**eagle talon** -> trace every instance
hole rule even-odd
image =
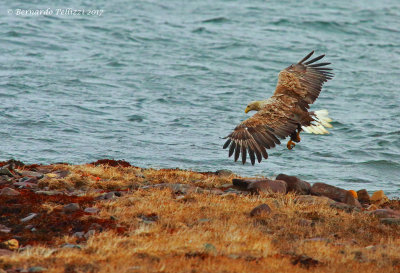
[[[294,148],[296,144],[291,140],[289,140],[287,144],[287,148],[290,150]]]

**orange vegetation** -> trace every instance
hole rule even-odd
[[[11,255],[0,256],[0,267],[11,272],[17,268],[26,269],[35,266],[47,268],[47,272],[351,272],[400,272],[400,230],[398,226],[382,224],[379,219],[364,212],[347,212],[333,208],[326,204],[311,204],[295,202],[295,195],[270,194],[248,195],[222,192],[218,194],[207,191],[187,193],[159,187],[141,187],[157,184],[187,184],[206,189],[225,189],[235,175],[221,175],[178,170],[165,170],[143,169],[131,166],[87,165],[51,165],[48,169],[48,174],[37,183],[41,189],[70,192],[71,196],[35,194],[27,190],[21,191],[22,195],[1,198],[2,217],[6,217],[10,226],[21,225],[20,229],[7,234],[0,233],[2,241],[13,238],[20,242],[20,250]],[[67,203],[79,203],[81,208],[95,207],[101,210],[96,214],[90,215],[81,210],[67,214],[60,209]],[[42,232],[33,232],[18,220],[31,212],[40,213],[29,224]],[[250,210],[263,203],[268,204],[272,212],[250,218]],[[87,232],[93,222],[100,226],[90,238],[83,239],[72,235],[77,231]],[[97,200],[96,196],[111,190],[120,190],[120,196],[110,200]],[[60,177],[54,174],[61,171],[68,171],[68,175]],[[77,246],[70,248],[61,247],[67,243]],[[396,207],[398,202],[392,201],[392,207]],[[76,190],[79,196],[73,195]]]

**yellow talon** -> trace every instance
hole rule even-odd
[[[296,144],[291,140],[289,140],[287,144],[287,148],[290,150],[293,149],[293,146],[294,148]]]

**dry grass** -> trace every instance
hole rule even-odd
[[[112,230],[99,231],[78,249],[60,248],[63,243],[76,243],[77,239],[70,234],[54,239],[53,245],[38,245],[11,256],[0,256],[0,266],[6,269],[39,266],[47,268],[49,272],[380,272],[400,272],[400,231],[397,227],[380,224],[379,220],[361,212],[349,213],[331,208],[325,205],[309,205],[294,203],[294,195],[217,195],[204,193],[176,194],[167,189],[140,189],[139,186],[163,183],[178,183],[194,185],[205,188],[219,187],[230,182],[234,175],[223,177],[214,174],[175,170],[161,170],[84,165],[75,166],[57,165],[52,171],[68,169],[71,173],[63,178],[48,177],[41,180],[41,186],[53,189],[65,189],[78,188],[86,190],[127,190],[127,194],[113,200],[96,202],[96,207],[100,208],[99,218],[116,219],[117,223],[125,228],[125,232],[119,235]],[[250,218],[249,213],[256,205],[267,203],[272,209],[272,214]],[[50,213],[57,208],[57,204],[41,204]]]

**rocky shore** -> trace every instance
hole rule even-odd
[[[261,177],[253,178],[240,177],[227,170],[203,173],[174,169],[145,169],[133,166],[124,161],[103,160],[83,165],[55,164],[49,165],[26,165],[19,161],[0,162],[0,272],[307,272],[400,272],[400,200],[390,200],[381,190],[370,194],[365,190],[356,191],[336,187],[322,182],[311,184],[296,177],[280,174],[273,180]]]

